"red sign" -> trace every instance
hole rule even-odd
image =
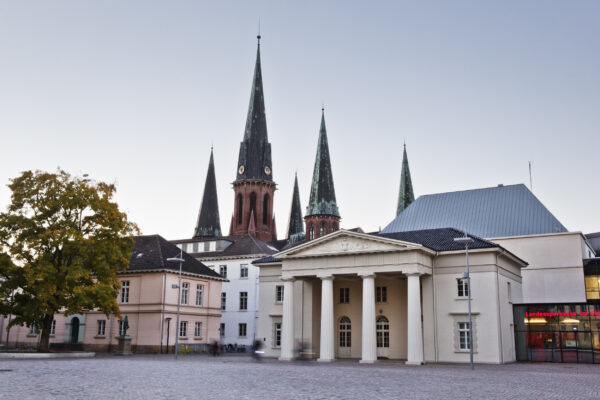
[[[596,316],[600,316],[600,311],[592,311],[588,312],[526,312],[524,317],[579,317]]]

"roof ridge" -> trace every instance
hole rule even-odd
[[[456,193],[467,192],[480,191],[494,189],[509,187],[523,186],[527,188],[525,184],[523,183],[518,183],[514,184],[507,184],[509,185],[501,184],[499,185],[482,188],[475,188],[471,189],[457,190],[445,192],[433,193],[421,195],[420,197],[434,196],[439,195]]]

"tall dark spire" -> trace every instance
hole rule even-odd
[[[324,116],[324,109],[322,109],[322,114],[320,130],[317,151],[314,168],[309,201],[306,214],[306,217],[314,215],[328,215],[340,218],[338,207],[336,201],[334,185],[327,138]]]
[[[194,234],[194,237],[218,237],[222,236],[219,214],[214,163],[213,150],[211,147],[211,152],[202,201],[197,223]]]
[[[294,242],[298,240],[300,236],[304,237],[304,224],[302,214],[299,192],[297,174],[296,174],[295,178],[292,201],[287,238],[290,242]]]
[[[408,207],[414,200],[414,194],[413,190],[412,183],[408,161],[406,149],[406,144],[404,144],[403,158],[402,162],[401,179],[398,200],[397,210],[396,215],[398,215]]]
[[[240,145],[238,167],[236,180],[253,179],[272,181],[271,147],[268,140],[265,109],[260,56],[260,33],[257,37],[258,41],[256,61],[247,118],[243,140]]]

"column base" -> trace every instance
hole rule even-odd
[[[359,363],[364,364],[373,364],[377,362],[377,360],[361,360],[363,359],[359,360]]]
[[[406,361],[405,364],[408,365],[423,365],[426,363],[423,361]]]
[[[283,361],[294,361],[294,358],[292,357],[279,357],[278,360]]]
[[[325,362],[323,363],[331,362],[334,360],[332,359],[327,359],[319,358],[318,357],[317,362]]]

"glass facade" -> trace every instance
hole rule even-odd
[[[600,302],[600,258],[593,258],[584,260],[584,272],[586,293],[586,297],[589,302]]]
[[[560,304],[516,305],[513,308],[515,328],[516,355],[518,361],[589,363],[600,363],[600,304],[584,303],[575,304]]]

